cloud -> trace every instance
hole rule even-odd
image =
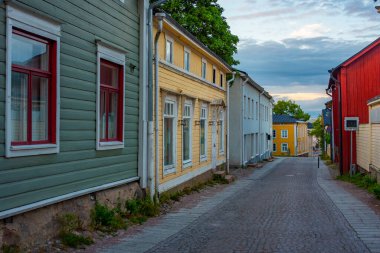
[[[325,28],[320,24],[308,24],[310,25],[305,25],[290,34],[290,37],[293,38],[311,38],[320,37],[324,34],[330,30],[326,28]]]
[[[237,15],[229,17],[229,20],[233,21],[238,20],[254,19],[258,18],[267,17],[277,17],[280,15],[288,14],[294,12],[294,10],[290,8],[280,8],[282,9],[268,10],[270,11],[252,12],[246,14],[238,15]]]

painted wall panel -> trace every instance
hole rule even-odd
[[[372,156],[371,154],[372,160],[372,164],[376,166],[378,168],[380,168],[380,124],[373,124],[372,127],[372,137],[371,135],[372,143]]]
[[[360,124],[359,131],[357,132],[356,139],[357,147],[356,145],[357,159],[357,164],[362,168],[368,171],[369,171],[370,157],[370,147],[369,143],[371,143],[370,134],[370,125],[368,124]]]

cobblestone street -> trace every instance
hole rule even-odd
[[[285,158],[268,164],[262,169],[256,171],[249,177],[238,181],[213,197],[201,201],[198,206],[166,215],[156,226],[144,229],[141,233],[124,239],[108,248],[102,248],[97,252],[158,252],[163,253],[176,252],[180,253],[191,252],[213,252],[217,253],[230,252],[240,253],[249,252],[380,252],[380,219],[366,206],[339,187],[331,178],[324,164],[317,170],[317,163],[315,158]]]

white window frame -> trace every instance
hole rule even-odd
[[[5,104],[6,108],[5,117],[5,157],[14,157],[38,155],[59,153],[60,139],[60,45],[61,27],[59,23],[48,18],[18,8],[14,6],[7,5],[6,8],[6,87],[6,99]],[[11,109],[11,93],[12,51],[12,41],[13,27],[18,28],[43,37],[47,38],[56,42],[56,80],[52,83],[56,83],[56,130],[56,139],[55,143],[32,145],[12,146],[11,141],[12,136]]]
[[[202,58],[201,67],[201,77],[206,80],[207,78],[207,63],[206,59]]]
[[[183,146],[182,148],[182,162],[183,168],[188,168],[186,167],[192,166],[192,135],[193,109],[193,103],[191,100],[187,99],[186,99],[184,103],[184,104],[182,112],[182,119],[189,119],[189,159],[187,160],[183,160],[184,155],[183,152]],[[184,115],[186,106],[190,108],[190,114],[191,115],[187,116]],[[182,127],[182,140],[183,140],[183,125]],[[182,145],[183,145],[183,141],[182,141]]]
[[[202,155],[200,150],[200,161],[206,161],[207,159],[207,153],[208,133],[208,108],[207,104],[203,103],[201,107],[200,114],[200,121],[203,120],[205,120],[205,153],[206,154]],[[203,108],[205,111],[205,116],[202,116],[202,112]],[[201,146],[200,149],[201,151]],[[200,138],[199,139],[200,141]]]
[[[99,150],[122,149],[125,145],[124,135],[125,125],[125,52],[124,52],[102,42],[97,42],[97,83],[96,106],[96,149]],[[101,122],[99,111],[100,113],[100,75],[101,59],[109,61],[118,65],[122,66],[123,76],[122,84],[122,88],[124,95],[122,105],[123,110],[122,115],[123,115],[122,120],[122,135],[121,137],[122,141],[100,142],[100,131],[101,133],[100,124],[100,120]]]
[[[169,117],[173,118],[173,136],[174,134],[173,143],[173,164],[171,165],[165,165],[164,162],[164,142],[165,136],[164,131],[164,127],[162,127],[162,159],[163,175],[165,176],[176,172],[177,156],[177,137],[178,139],[177,132],[177,109],[178,111],[177,103],[177,99],[176,97],[171,95],[167,95],[164,100],[163,106],[162,109],[162,124],[164,124],[164,121],[165,117]],[[165,105],[167,103],[172,103],[173,105],[173,115],[167,116],[164,111]]]
[[[171,37],[167,36],[166,35],[165,46],[165,58],[166,62],[170,63],[171,64],[175,63],[174,62],[174,41]],[[168,42],[172,43],[171,44],[170,56],[169,54],[168,56],[167,45],[168,47]]]
[[[225,122],[224,112],[222,109],[219,113],[219,119],[221,122],[219,126],[219,131],[222,131],[222,133],[220,133],[222,138],[221,139],[221,144],[220,141],[220,137],[219,140],[219,153],[220,155],[224,154],[225,147]]]
[[[289,143],[281,143],[281,152],[288,152],[289,149],[288,144]],[[286,145],[286,150],[284,150],[284,146]]]
[[[286,139],[288,138],[288,130],[281,130],[281,138]]]
[[[190,57],[191,59],[191,50],[189,48],[185,47],[184,48],[184,70],[188,72],[190,72],[190,68],[191,68],[190,66],[191,62]],[[187,52],[188,56],[188,70],[186,67],[187,61],[186,63],[186,58],[185,56]]]
[[[247,101],[248,105],[247,108],[248,106],[247,112],[248,110],[247,115],[248,115],[247,118],[250,119],[251,117],[251,99],[252,98],[248,97],[248,103]]]
[[[277,144],[275,143],[273,143],[272,151],[275,152],[277,152]]]

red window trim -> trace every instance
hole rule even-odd
[[[12,64],[11,71],[28,74],[28,101],[27,124],[27,141],[17,142],[12,141],[11,145],[15,146],[26,145],[51,144],[56,144],[56,122],[57,108],[56,104],[57,98],[57,89],[56,85],[57,75],[57,45],[56,41],[52,40],[44,39],[46,38],[22,30],[13,28],[12,33],[34,40],[44,43],[48,45],[49,55],[49,69],[48,71]],[[47,140],[37,141],[32,141],[32,91],[31,86],[32,76],[44,77],[49,79],[48,92],[48,105],[49,103],[48,111],[48,136]]]
[[[104,59],[100,59],[100,64],[110,65],[118,68],[118,88],[105,84],[100,83],[100,95],[103,90],[106,94],[106,101],[104,101],[106,108],[106,135],[105,133],[106,138],[101,138],[99,142],[109,142],[116,141],[123,142],[123,116],[124,112],[123,108],[124,90],[124,69],[122,65],[111,62]],[[116,138],[108,138],[109,122],[108,123],[109,103],[109,98],[112,93],[118,93],[118,102],[117,125],[117,131]]]

